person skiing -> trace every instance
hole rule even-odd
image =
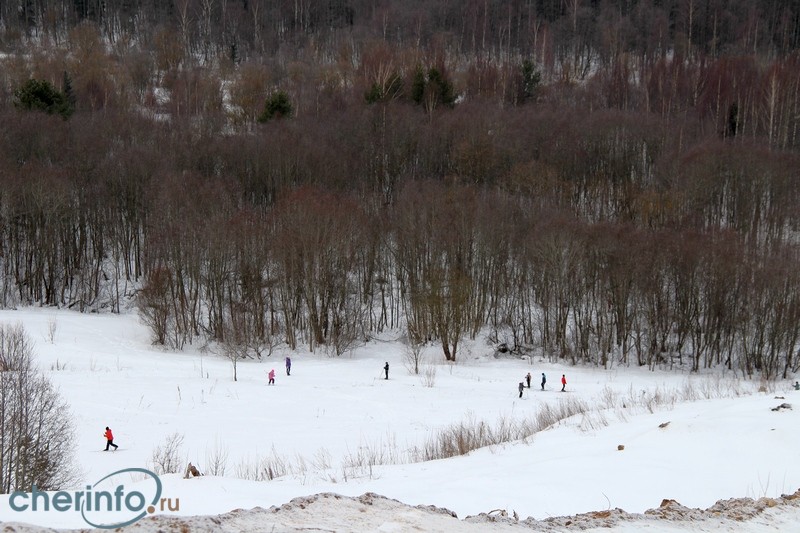
[[[544,391],[546,382],[546,378],[545,373],[542,373],[541,388],[542,391]]]
[[[383,367],[385,374],[385,379],[388,380],[389,369],[389,365],[388,360],[385,364],[385,366]]]
[[[523,382],[519,382],[518,388],[519,392],[519,398],[522,398],[524,388],[524,384]]]
[[[562,387],[561,391],[564,393],[567,382],[564,374],[562,374],[561,383],[562,383]]]
[[[527,383],[527,388],[530,388],[531,384],[531,380],[532,378],[530,372],[528,372],[525,378]]]
[[[796,381],[796,383],[794,385],[794,389],[796,390],[800,390],[800,382]]]
[[[104,436],[107,440],[107,444],[105,450],[103,451],[108,451],[110,446],[113,446],[115,452],[118,447],[113,441],[113,435],[112,431],[109,427],[105,427],[105,431]]]
[[[291,368],[291,361],[290,357],[287,356],[285,359],[286,371],[287,376],[291,375],[290,374]]]
[[[268,384],[269,385],[274,385],[275,383],[275,370],[273,369],[272,368],[268,374],[269,379]]]

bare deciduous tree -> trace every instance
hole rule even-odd
[[[9,493],[17,490],[30,491],[34,485],[40,490],[56,490],[66,488],[77,482],[79,475],[73,460],[74,446],[74,431],[68,405],[62,399],[51,383],[34,368],[32,361],[33,355],[30,342],[22,326],[7,327],[0,325],[0,403],[0,493]]]
[[[173,473],[179,473],[182,469],[183,459],[181,458],[184,435],[176,432],[166,437],[163,443],[154,449],[151,456],[151,462],[153,467],[153,471],[158,475]]]

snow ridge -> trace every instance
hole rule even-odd
[[[650,528],[663,532],[692,531],[717,531],[766,532],[789,528],[800,520],[800,489],[794,493],[776,498],[743,498],[720,500],[706,510],[688,508],[673,500],[664,499],[658,508],[639,513],[628,513],[621,509],[590,512],[568,517],[553,517],[542,520],[529,518],[520,520],[503,512],[483,513],[460,520],[452,510],[428,505],[413,506],[369,492],[357,497],[348,497],[333,493],[325,493],[295,498],[279,507],[246,509],[239,509],[216,516],[175,517],[171,516],[149,516],[132,525],[115,531],[130,533],[154,533],[166,531],[191,531],[195,533],[237,533],[245,531],[298,532],[310,530],[345,532],[380,531],[413,531],[466,533],[534,531],[538,532],[593,531],[630,532]],[[70,530],[52,529],[17,523],[6,523],[1,530],[5,533],[66,533],[80,531],[104,531],[99,529],[85,530]]]

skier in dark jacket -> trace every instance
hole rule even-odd
[[[545,373],[542,373],[541,387],[542,391],[544,391],[546,382],[546,378]]]
[[[285,359],[286,371],[287,376],[291,375],[290,374],[291,368],[291,361],[290,357],[286,357]]]
[[[522,398],[524,388],[524,384],[523,382],[519,382],[518,388],[519,392],[519,398]]]
[[[525,378],[527,383],[527,388],[530,388],[531,384],[531,380],[532,378],[530,372],[528,372]]]
[[[385,379],[388,380],[389,370],[389,364],[390,363],[386,362],[384,367],[383,368],[385,372]]]

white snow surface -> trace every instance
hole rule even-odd
[[[800,528],[800,498],[780,498],[800,492],[800,392],[791,388],[796,378],[766,384],[716,369],[694,375],[684,370],[652,370],[636,367],[591,368],[511,357],[494,358],[493,347],[480,339],[464,343],[457,364],[446,364],[438,346],[427,347],[423,355],[436,370],[433,386],[404,367],[404,344],[390,333],[338,358],[319,352],[277,350],[268,358],[238,362],[238,382],[233,382],[231,362],[193,345],[177,353],[152,347],[148,330],[134,314],[86,314],[43,308],[0,311],[0,324],[22,324],[33,341],[38,365],[69,403],[76,431],[75,460],[81,472],[81,489],[118,470],[135,467],[153,469],[153,452],[172,434],[182,434],[181,469],[190,461],[207,475],[185,480],[182,473],[162,475],[163,496],[179,502],[179,510],[160,510],[124,529],[132,531],[159,531],[178,521],[196,531],[295,531],[318,528],[325,531],[564,531],[740,531],[746,533]],[[526,439],[478,449],[463,456],[409,464],[408,453],[451,425],[484,421],[490,426],[535,419],[543,408],[584,401],[591,409]],[[0,495],[2,531],[89,528],[79,512],[14,511],[7,495]],[[253,473],[269,458],[288,472],[268,482],[241,479],[245,471]],[[143,475],[117,475],[128,490],[149,491]],[[208,475],[215,452],[226,457],[224,475]],[[104,426],[112,427],[119,450],[105,453]],[[530,371],[533,385],[518,398],[517,385]],[[750,497],[756,501],[737,501],[724,513],[717,501]],[[698,399],[675,402],[664,399],[687,396],[693,390]],[[266,373],[274,367],[277,384],[268,387]],[[285,375],[284,356],[292,357],[292,376]],[[538,390],[542,371],[548,375],[546,391]],[[562,373],[568,379],[567,392],[559,392]],[[383,379],[383,364],[390,362],[390,380]],[[99,518],[113,524],[120,517],[100,514]],[[675,501],[657,510],[664,499]],[[791,408],[773,409],[786,402]]]

